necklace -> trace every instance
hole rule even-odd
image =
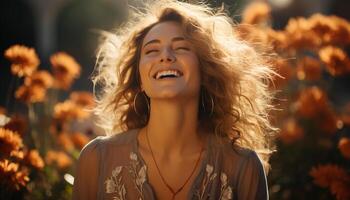
[[[179,189],[175,190],[167,183],[165,179],[162,175],[158,165],[156,161],[155,157],[150,144],[148,134],[148,130],[146,127],[146,135],[148,146],[152,156],[152,158],[154,162],[158,172],[162,180],[165,185],[169,190],[172,194],[172,198],[170,199],[174,200],[176,195],[181,191],[188,182],[194,173],[199,163],[203,151],[203,147],[202,145],[200,153],[193,170],[192,171],[190,175],[186,180],[182,186]]]

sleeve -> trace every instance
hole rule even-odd
[[[239,177],[237,187],[237,198],[240,200],[269,200],[268,194],[267,179],[264,171],[263,166],[259,158],[253,150],[249,155],[243,162],[240,169]]]
[[[72,200],[89,200],[96,199],[97,195],[99,168],[99,159],[100,159],[98,146],[99,142],[99,138],[95,138],[95,139],[88,143],[82,150],[79,157],[74,180]]]

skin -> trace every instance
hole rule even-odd
[[[164,178],[172,188],[176,190],[183,185],[186,180],[191,173],[199,156],[202,147],[206,143],[206,139],[203,135],[198,127],[198,121],[197,117],[200,88],[200,75],[198,58],[192,44],[184,38],[183,31],[179,23],[174,22],[163,22],[154,26],[146,35],[143,41],[139,66],[141,81],[141,87],[150,99],[150,117],[148,125],[140,130],[138,137],[139,147],[140,152],[148,167],[147,171],[150,183],[153,187],[158,198],[161,199],[169,199],[172,195],[162,181],[156,168],[147,143],[146,134],[147,129],[150,142],[155,158]],[[178,69],[183,73],[183,77],[160,80],[153,79],[153,76],[156,72],[164,69]],[[199,171],[200,166],[197,166],[196,170],[192,177],[183,190],[176,197],[176,199],[186,199],[188,191],[194,179]],[[205,148],[201,158],[203,159],[205,152]]]

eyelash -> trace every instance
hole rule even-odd
[[[189,51],[190,49],[186,47],[177,47],[179,48],[175,48],[175,50],[184,50]],[[146,55],[153,52],[158,52],[158,50],[150,50],[145,52]]]

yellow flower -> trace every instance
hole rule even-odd
[[[39,59],[34,49],[33,48],[29,48],[25,46],[21,45],[13,45],[5,51],[5,57],[11,61],[12,62],[11,69],[12,73],[20,77],[25,76],[31,75],[37,68],[40,63]]]
[[[69,89],[74,79],[78,78],[80,74],[80,66],[75,60],[75,59],[66,53],[62,52],[60,52],[55,54],[50,57],[50,61],[52,65],[53,69],[53,74],[55,78],[55,86],[56,88],[65,89]]]

